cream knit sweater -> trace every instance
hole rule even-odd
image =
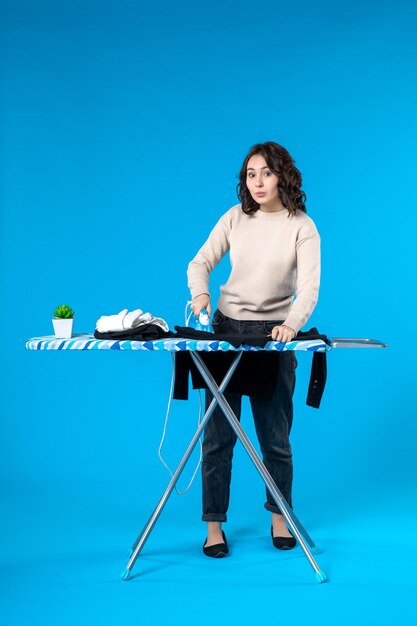
[[[296,215],[289,215],[287,210],[269,213],[261,210],[252,215],[243,214],[240,203],[228,210],[218,221],[204,244],[188,266],[187,275],[192,298],[204,293],[209,294],[209,274],[230,249],[231,273],[225,285],[221,286],[218,307],[223,314],[236,320],[281,320],[297,333],[311,316],[318,299],[320,280],[320,236],[312,219],[303,212],[297,209]]]

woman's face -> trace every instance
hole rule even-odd
[[[270,203],[278,199],[278,176],[271,171],[267,165],[265,158],[261,155],[253,155],[249,160],[247,165],[246,184],[254,200],[261,205],[264,204]]]

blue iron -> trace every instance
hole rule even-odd
[[[191,308],[191,300],[186,305],[185,314],[186,318],[185,323],[186,327],[190,327],[200,331],[214,332],[211,324],[207,309],[202,309],[198,317],[195,316]],[[190,313],[187,319],[187,308],[190,307]]]

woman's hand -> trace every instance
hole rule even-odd
[[[270,335],[272,340],[281,342],[285,343],[291,341],[296,335],[295,330],[285,325],[278,325],[273,328]]]
[[[192,311],[193,311],[195,316],[198,317],[202,309],[206,309],[208,313],[209,317],[211,317],[211,311],[210,296],[207,294],[201,294],[192,300],[191,307]]]

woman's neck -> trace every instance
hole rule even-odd
[[[276,212],[281,211],[286,209],[280,201],[276,201],[274,202],[267,203],[263,204],[260,204],[259,209],[260,210],[264,212]]]

